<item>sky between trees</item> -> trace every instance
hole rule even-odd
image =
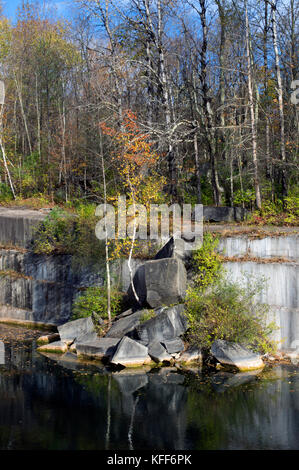
[[[137,200],[170,201],[223,205],[261,206],[265,203],[281,204],[289,197],[298,197],[298,105],[291,102],[292,83],[299,78],[298,55],[298,0],[259,0],[255,2],[244,0],[132,0],[120,2],[112,0],[74,0],[71,5],[63,2],[56,8],[42,8],[43,2],[22,2],[13,20],[6,18],[4,8],[0,23],[0,45],[1,77],[6,87],[6,99],[1,116],[0,198],[27,197],[43,194],[57,202],[74,200],[99,201],[103,199],[103,164],[107,183],[107,196],[112,199],[128,190],[124,161],[131,160],[129,169]],[[144,164],[136,165],[136,153]]]

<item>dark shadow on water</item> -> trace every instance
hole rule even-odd
[[[232,374],[223,372],[205,376],[196,369],[181,374],[170,368],[156,370],[145,369],[123,370],[113,374],[95,363],[87,364],[78,361],[73,354],[57,355],[42,355],[36,352],[34,342],[24,345],[11,341],[5,343],[5,364],[0,366],[0,449],[170,449],[299,449],[299,372],[292,366],[279,366],[261,373]]]

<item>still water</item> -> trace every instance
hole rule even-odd
[[[0,326],[0,337],[5,347],[4,357],[0,355],[0,449],[136,449],[166,449],[170,450],[213,449],[299,449],[299,369],[294,366],[278,366],[258,374],[232,374],[220,372],[212,375],[203,375],[196,368],[183,375],[167,367],[158,371],[138,370],[112,373],[94,364],[78,363],[73,355],[55,356],[45,356],[36,352],[35,339],[38,333],[15,328]]]

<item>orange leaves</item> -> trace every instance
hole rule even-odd
[[[137,123],[137,115],[130,110],[126,110],[124,114],[121,130],[118,131],[107,126],[104,122],[100,123],[100,127],[104,135],[107,135],[114,138],[117,144],[116,152],[116,156],[124,165],[135,166],[136,168],[144,166],[144,165],[151,166],[157,161],[157,155],[152,149],[152,142],[149,141],[149,136],[143,133]]]

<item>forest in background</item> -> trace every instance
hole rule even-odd
[[[299,106],[291,102],[292,83],[299,78],[299,3],[294,0],[128,0],[74,0],[70,15],[63,21],[50,12],[29,1],[21,2],[15,23],[11,23],[2,13],[0,20],[0,47],[1,79],[5,84],[5,104],[1,107],[0,134],[1,157],[0,166],[0,202],[39,198],[42,206],[47,202],[72,206],[77,203],[96,203],[115,200],[119,194],[126,194],[136,202],[183,202],[192,204],[241,206],[251,209],[263,209],[273,212],[289,211],[289,220],[299,212],[298,168],[299,120]]]

